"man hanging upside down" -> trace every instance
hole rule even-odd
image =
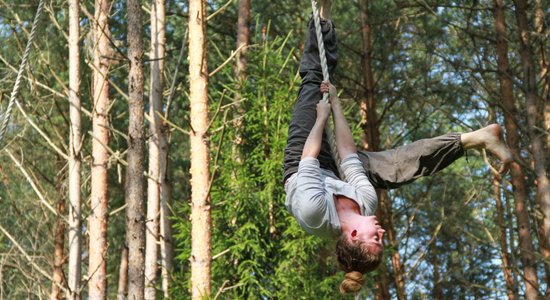
[[[345,118],[334,86],[322,81],[322,75],[314,23],[311,19],[300,64],[301,85],[289,127],[287,145],[285,151],[283,180],[285,187],[287,208],[304,230],[310,234],[337,239],[336,252],[338,263],[346,274],[340,286],[341,293],[358,292],[363,284],[363,274],[374,270],[382,259],[384,230],[380,225],[375,215],[378,200],[375,189],[393,189],[411,182],[420,177],[430,175],[446,167],[461,157],[467,149],[486,149],[501,161],[500,173],[504,173],[513,156],[503,141],[501,126],[494,124],[469,133],[451,133],[433,138],[424,139],[390,150],[378,152],[357,151],[350,128]],[[329,74],[333,74],[338,59],[336,34],[333,23],[329,19],[330,1],[323,1],[321,11],[321,23]],[[334,123],[334,133],[338,154],[341,159],[342,180],[337,177],[338,171],[324,132],[325,124],[332,109]],[[329,92],[330,104],[320,101],[323,92]]]

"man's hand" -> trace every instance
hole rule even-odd
[[[329,93],[329,98],[331,103],[335,103],[339,101],[336,88],[335,86],[326,81],[323,81],[321,84],[320,89],[321,93]]]
[[[321,99],[317,105],[317,119],[322,121],[326,121],[327,120],[331,110],[331,107],[329,103],[326,103],[322,100]]]

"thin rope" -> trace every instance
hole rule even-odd
[[[323,80],[329,82],[330,82],[326,56],[322,32],[321,28],[320,19],[319,13],[317,9],[317,4],[316,0],[311,1],[312,4],[313,16],[316,32],[318,46],[321,66],[323,75]],[[334,136],[334,132],[328,121],[325,125],[325,131],[330,146],[333,158],[336,163],[338,170],[337,176],[341,178],[341,174],[343,174],[340,167],[340,159],[338,154],[336,142]],[[326,104],[329,102],[329,93],[323,93],[323,100]]]
[[[31,49],[32,43],[36,34],[36,30],[38,23],[40,17],[42,13],[44,5],[44,1],[42,0],[39,3],[32,27],[22,60],[20,65],[18,71],[14,87],[13,88],[8,105],[5,112],[2,116],[2,123],[0,129],[0,144],[1,146],[4,135],[6,131],[7,125],[10,119],[12,110],[20,89],[21,80],[24,71],[27,65],[28,59],[29,54]]]

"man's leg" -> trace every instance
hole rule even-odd
[[[368,176],[375,188],[390,189],[397,188],[413,181],[423,176],[428,176],[448,166],[459,158],[463,156],[465,149],[484,148],[500,159],[502,165],[501,172],[505,171],[506,164],[512,160],[512,156],[502,139],[502,130],[499,125],[494,124],[472,132],[462,134],[453,133],[433,138],[423,139],[401,147],[381,152],[373,152],[359,151],[359,155]]]
[[[315,121],[316,117],[316,105],[322,98],[320,91],[320,85],[323,79],[321,68],[314,23],[311,19],[308,24],[308,31],[300,64],[300,73],[302,80],[297,101],[295,105],[292,119],[289,126],[287,145],[285,151],[283,181],[297,171],[298,165],[301,157],[304,144]],[[337,48],[337,39],[333,24],[330,20],[322,20],[322,26],[323,38],[329,71],[331,75],[336,67],[338,57]],[[322,168],[331,170],[337,174],[337,166],[331,154],[330,147],[324,134],[321,150],[318,159]]]

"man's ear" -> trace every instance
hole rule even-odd
[[[357,230],[352,230],[351,235],[351,240],[353,241],[357,239]]]

